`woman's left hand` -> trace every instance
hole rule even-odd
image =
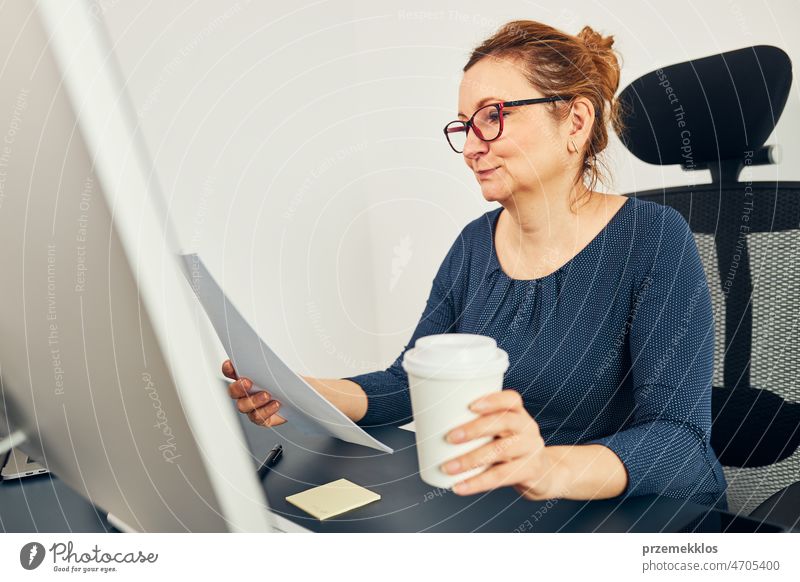
[[[441,469],[448,474],[457,474],[479,466],[489,466],[485,471],[456,485],[453,490],[460,495],[474,494],[505,486],[512,486],[526,498],[540,500],[560,497],[562,488],[560,471],[545,445],[537,424],[524,407],[520,394],[516,390],[506,389],[475,400],[470,407],[479,417],[450,431],[446,439],[452,443],[462,443],[483,437],[493,437],[492,441],[472,451],[445,463]]]

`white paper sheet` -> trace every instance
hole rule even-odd
[[[198,255],[194,253],[180,254],[185,269],[184,273],[204,309],[235,368],[238,375],[251,379],[256,387],[266,390],[281,403],[279,414],[299,429],[309,433],[330,435],[345,441],[393,454],[393,449],[382,443],[368,434],[323,397],[298,375],[289,368],[258,335],[229,300],[221,288],[211,275]]]

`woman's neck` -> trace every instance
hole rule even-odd
[[[507,212],[505,230],[508,242],[514,248],[519,249],[523,252],[527,249],[540,249],[544,247],[556,248],[569,253],[569,247],[580,244],[581,235],[597,216],[598,204],[602,204],[603,195],[593,193],[590,197],[584,186],[580,185],[571,189],[567,196],[563,191],[556,193],[551,189],[551,194],[543,193],[527,195],[513,195],[502,204]]]

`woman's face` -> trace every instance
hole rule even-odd
[[[504,109],[504,127],[502,135],[494,141],[485,142],[476,137],[473,131],[469,131],[463,153],[464,160],[480,184],[484,198],[488,201],[503,201],[513,196],[546,192],[548,188],[563,184],[566,169],[573,163],[566,148],[567,138],[566,123],[561,123],[551,114],[551,104],[535,104]],[[464,74],[459,91],[459,119],[467,121],[477,109],[486,104],[512,100],[536,98],[545,96],[527,81],[518,62],[512,59],[499,60],[493,57],[486,57],[476,63]],[[481,175],[478,171],[498,168],[486,175]]]

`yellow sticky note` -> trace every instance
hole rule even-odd
[[[321,520],[333,517],[381,499],[380,495],[343,478],[287,497],[287,501],[313,516]]]

